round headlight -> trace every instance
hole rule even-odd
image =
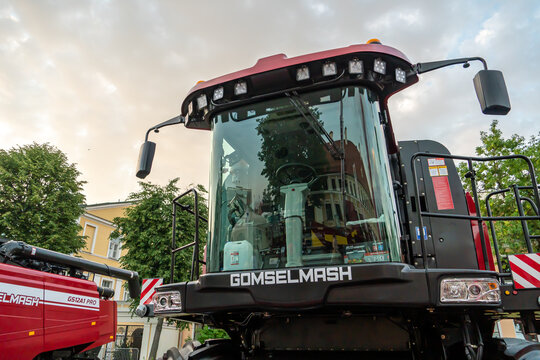
[[[477,296],[481,294],[482,290],[481,287],[475,284],[474,284],[470,286],[469,287],[469,291],[473,296]]]

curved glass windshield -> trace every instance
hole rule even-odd
[[[213,119],[213,149],[211,169],[211,216],[207,263],[209,272],[392,261],[400,261],[399,237],[385,143],[380,123],[378,99],[375,93],[365,87],[347,87],[322,90],[306,94],[285,96],[272,100],[248,105],[218,113]]]

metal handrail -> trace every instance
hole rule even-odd
[[[190,280],[193,281],[195,273],[197,278],[199,277],[199,264],[205,262],[199,259],[199,219],[207,223],[208,223],[208,220],[199,214],[199,196],[196,189],[192,188],[177,197],[173,199],[173,224],[171,246],[171,258],[170,279],[170,283],[174,283],[174,273],[176,253],[190,247],[193,247],[192,262],[190,276]],[[194,241],[178,248],[176,248],[176,224],[177,208],[183,211],[187,211],[195,216],[195,228]],[[191,210],[190,206],[179,203],[179,200],[190,193],[193,193],[194,199],[194,210]]]
[[[513,189],[519,214],[524,213],[522,203],[522,201],[527,201],[531,206],[536,214],[540,216],[538,206],[533,201],[533,200],[525,196],[519,195],[519,190],[532,190],[533,186],[518,186],[514,185]],[[530,240],[532,238],[538,238],[538,235],[530,235],[526,223],[527,220],[536,217],[519,216],[517,220],[521,220],[527,247],[529,253],[534,252]],[[498,266],[501,272],[502,270],[502,262],[500,253],[498,247],[498,243],[495,228],[492,220],[490,223],[490,228]],[[494,191],[487,195],[485,200],[487,213],[490,218],[492,214],[490,203],[491,196],[502,194],[510,191],[510,188],[503,189]]]
[[[514,155],[487,157],[475,157],[433,153],[421,152],[417,152],[411,158],[411,167],[413,174],[413,179],[415,194],[415,201],[418,212],[418,222],[421,230],[424,227],[423,216],[453,219],[472,220],[478,221],[479,230],[485,269],[489,269],[489,261],[487,251],[486,241],[483,230],[483,221],[489,222],[492,229],[492,233],[494,233],[493,221],[500,220],[520,220],[522,224],[527,244],[528,251],[532,253],[532,247],[526,224],[526,220],[540,220],[540,216],[525,216],[521,204],[521,200],[527,201],[531,204],[537,215],[540,204],[540,198],[538,185],[536,178],[534,167],[531,160],[527,156],[521,155]],[[433,213],[422,211],[420,201],[417,169],[415,164],[420,157],[432,157],[467,161],[470,176],[468,176],[471,182],[471,188],[476,210],[476,216],[466,215]],[[520,216],[505,216],[493,217],[488,205],[488,216],[482,216],[480,210],[478,193],[473,162],[483,162],[510,159],[519,159],[523,160],[527,163],[532,186],[521,187],[514,185],[514,193],[519,201],[518,209]],[[533,190],[534,194],[535,205],[533,200],[527,197],[519,197],[519,189],[528,189]],[[500,253],[496,241],[494,241],[494,248],[498,261],[500,277],[508,274],[503,273],[500,258]],[[427,271],[428,265],[426,247],[422,240],[421,245],[423,265]],[[505,190],[498,190],[489,194],[487,200],[491,196],[500,193],[505,192]]]

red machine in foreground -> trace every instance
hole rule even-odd
[[[102,274],[129,281],[130,296],[134,298],[140,295],[138,273],[116,268],[28,245],[22,242],[2,241],[0,248],[0,294],[0,359],[95,359],[100,346],[115,340],[117,317],[116,302],[111,299],[115,292],[111,289],[98,287],[94,282],[87,280],[84,272]]]

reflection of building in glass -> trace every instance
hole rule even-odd
[[[360,240],[371,240],[366,238],[367,234],[378,233],[377,221],[361,223],[367,219],[376,219],[377,215],[366,172],[366,167],[357,146],[352,142],[345,140],[344,145],[345,152],[344,185],[342,181],[340,172],[341,166],[341,160],[333,157],[327,152],[328,167],[324,174],[319,175],[318,184],[310,191],[310,197],[319,199],[319,201],[311,201],[319,204],[313,206],[313,228],[321,227],[342,228],[355,228],[356,231],[342,231],[341,236],[345,239],[338,239],[338,244],[343,245],[356,242]],[[360,227],[356,225],[362,223]]]

